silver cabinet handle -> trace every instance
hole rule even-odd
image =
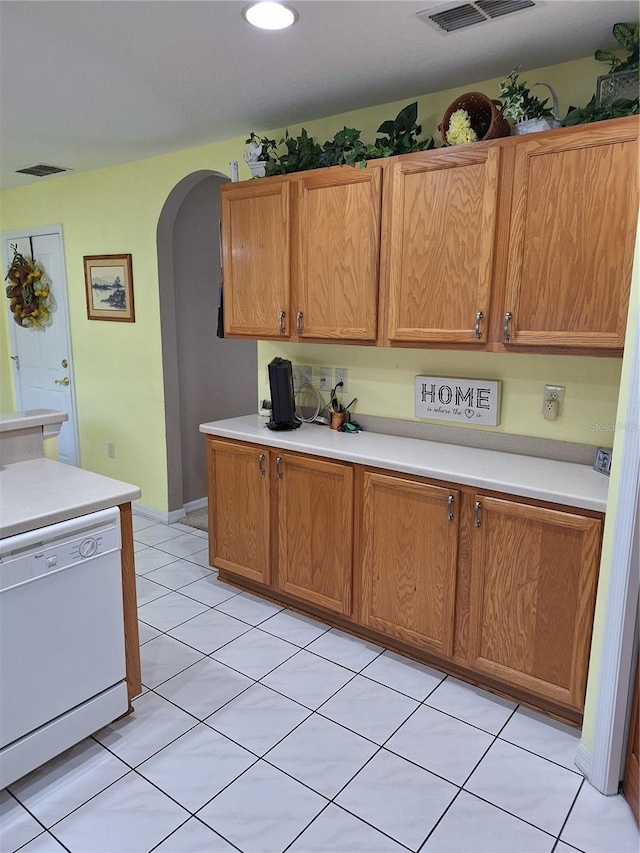
[[[280,311],[278,316],[279,322],[279,330],[280,334],[286,334],[285,324],[285,320],[286,314],[284,311]]]
[[[63,379],[55,379],[54,382],[56,384],[67,387],[70,383],[70,381],[68,377],[64,377]]]
[[[276,478],[281,479],[283,475],[282,472],[282,458],[278,456],[276,459]]]
[[[302,330],[303,312],[299,311],[298,311],[296,315],[296,331],[298,335],[302,335]]]
[[[512,312],[506,312],[504,316],[503,331],[503,338],[504,342],[508,342],[511,338],[510,331],[510,326],[512,318]]]
[[[266,474],[266,470],[265,472],[264,464],[266,457],[267,456],[263,453],[259,455],[259,473],[263,476],[267,475]]]
[[[475,336],[478,340],[482,338],[482,334],[480,326],[484,315],[482,311],[478,311],[476,314],[475,325],[474,330]]]
[[[479,514],[482,505],[481,501],[476,501],[474,505],[474,526],[478,529],[481,525]]]
[[[450,522],[454,520],[453,505],[455,499],[453,495],[449,495],[447,501],[447,518]]]

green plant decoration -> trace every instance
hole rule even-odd
[[[386,135],[381,138],[376,139],[373,145],[367,146],[367,159],[374,159],[431,149],[435,146],[432,136],[421,141],[417,139],[423,128],[417,124],[417,102],[413,102],[402,109],[394,119],[383,122],[376,132]]]
[[[431,149],[435,146],[432,136],[422,140],[417,139],[422,129],[417,123],[417,101],[403,108],[394,119],[383,122],[377,132],[386,135],[367,146],[360,138],[361,130],[345,127],[321,146],[302,128],[299,136],[293,137],[286,130],[285,137],[278,142],[251,132],[246,142],[257,156],[258,160],[266,163],[265,176],[279,175],[336,165],[354,165],[365,166],[367,160]],[[286,152],[278,155],[277,148],[284,145]]]
[[[503,115],[515,122],[519,122],[544,117],[553,117],[553,111],[547,106],[548,98],[543,101],[531,94],[530,88],[524,82],[518,82],[521,66],[517,66],[499,85],[499,96],[503,103]]]
[[[287,130],[284,138],[280,140],[280,145],[284,144],[286,151],[275,161],[271,161],[267,164],[266,175],[285,174],[318,168],[320,155],[322,150],[321,146],[308,134],[305,128],[301,128],[301,134],[296,137],[291,136]]]
[[[622,48],[626,50],[628,55],[625,59],[620,59],[611,52],[602,50],[596,50],[594,57],[596,60],[609,63],[611,72],[618,72],[636,70],[639,66],[639,48],[640,24],[631,25],[624,23],[617,23],[613,25],[612,33]]]
[[[339,165],[358,165],[365,166],[367,147],[360,139],[360,130],[344,127],[343,130],[337,132],[333,139],[324,143],[319,159],[320,167]]]
[[[588,104],[583,108],[570,107],[568,112],[563,122],[563,126],[570,126],[639,114],[639,98],[631,99],[610,97],[604,98],[598,105],[595,93]]]

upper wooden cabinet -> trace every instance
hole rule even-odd
[[[295,281],[296,332],[302,338],[329,339],[347,339],[357,341],[375,341],[377,333],[378,272],[382,186],[382,169],[378,168],[321,170],[307,174],[294,184],[297,195],[296,270]]]
[[[382,165],[364,168],[340,167],[276,178],[224,185],[222,189],[222,218],[225,334],[233,337],[272,338],[287,340],[341,340],[375,342],[378,328],[378,273],[382,192]]]
[[[419,346],[620,355],[624,342],[638,209],[638,117],[615,120],[372,161],[364,169],[342,166],[222,186],[225,333],[229,336],[317,342],[340,341],[396,346]]]
[[[623,348],[638,208],[638,121],[633,119],[602,123],[549,134],[531,134],[513,148],[514,166],[508,260],[504,308],[509,314],[506,325],[510,343],[531,346],[577,347],[618,349]]]
[[[224,185],[222,193],[222,237],[224,284],[224,326],[226,335],[266,338],[288,335],[290,324],[289,298],[290,294],[290,183],[280,180],[270,180]]]
[[[498,197],[498,171],[501,148],[481,145],[397,158],[391,170],[388,209],[388,338],[392,343],[415,342],[462,345],[486,342],[491,289]]]

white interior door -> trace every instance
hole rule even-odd
[[[18,250],[24,257],[38,262],[51,282],[51,290],[56,306],[51,325],[42,329],[22,327],[10,319],[10,344],[18,410],[45,408],[67,412],[69,419],[62,427],[58,441],[59,461],[79,466],[79,457],[71,344],[68,316],[67,292],[61,229],[52,227],[3,234],[2,244],[4,256],[4,269],[7,269],[13,257],[12,245],[17,245]]]

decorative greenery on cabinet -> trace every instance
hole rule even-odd
[[[259,137],[252,131],[245,142],[256,149],[261,148],[256,159],[266,163],[265,176],[286,174],[337,165],[364,165],[369,160],[432,149],[434,145],[433,137],[418,139],[423,127],[417,124],[417,102],[413,102],[402,109],[394,119],[386,120],[379,126],[377,133],[382,135],[371,144],[366,144],[360,139],[361,130],[344,126],[332,139],[320,144],[302,128],[298,137],[291,136],[287,130],[284,137],[278,143],[266,137]],[[277,146],[285,145],[286,151],[278,155]]]

